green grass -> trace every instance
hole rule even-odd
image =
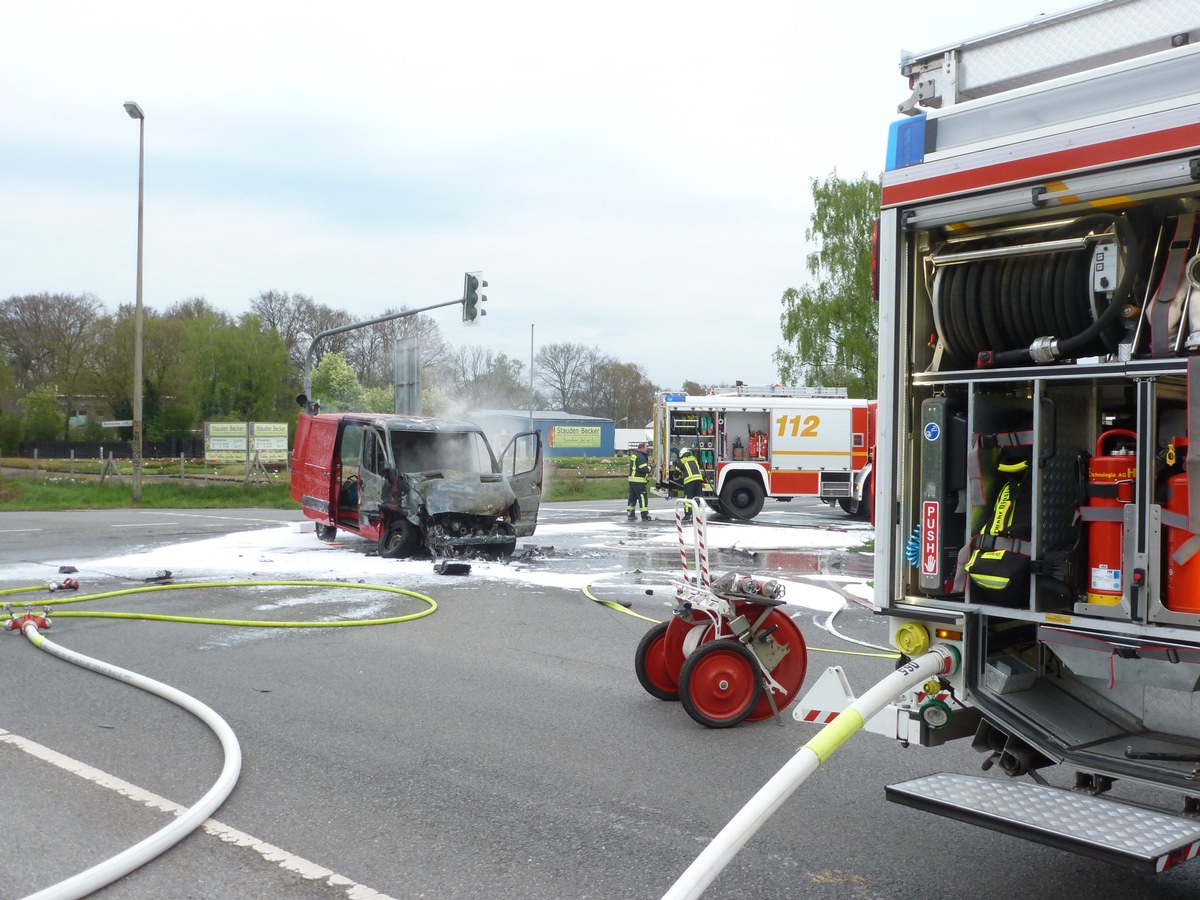
[[[127,460],[118,464],[120,477],[101,482],[96,478],[101,466],[96,460],[76,460],[72,479],[69,460],[40,460],[35,473],[32,459],[2,459],[0,466],[21,472],[11,477],[0,476],[0,511],[123,508],[132,506],[131,470]],[[285,509],[299,508],[290,497],[286,472],[272,472],[272,483],[244,484],[244,466],[236,465],[204,468],[198,463],[189,463],[186,469],[188,481],[179,479],[179,460],[143,460],[143,508],[212,508],[255,507]],[[624,499],[627,495],[627,459],[564,458],[546,462],[543,501],[549,501]]]
[[[593,478],[586,479],[559,476],[548,480],[544,486],[543,502],[583,500],[625,499],[628,494],[628,480]]]
[[[71,481],[58,478],[43,481],[29,478],[14,479],[0,478],[0,511],[128,508],[132,506],[132,487],[128,481]],[[244,484],[240,482],[200,484],[157,480],[143,483],[141,507],[146,508],[256,508],[299,509],[298,503],[292,501],[287,484]]]
[[[585,458],[562,457],[546,461],[543,500],[547,502],[581,500],[626,499],[628,492],[628,476],[629,464],[627,459]]]

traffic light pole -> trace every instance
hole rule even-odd
[[[303,394],[304,399],[301,404],[307,408],[311,398],[311,364],[316,345],[323,338],[348,331],[369,326],[455,305],[461,305],[465,303],[465,296],[456,299],[412,310],[408,310],[374,319],[354,323],[323,331],[314,337],[305,356]]]

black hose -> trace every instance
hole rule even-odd
[[[1097,224],[1114,227],[1126,251],[1126,264],[1121,281],[1115,290],[1108,306],[1085,330],[1053,344],[1053,360],[1070,358],[1100,336],[1117,318],[1127,298],[1131,293],[1136,274],[1135,262],[1140,256],[1140,243],[1133,225],[1125,218],[1109,214],[1095,214],[1071,223],[1066,227],[1072,232],[1090,228]],[[979,354],[979,365],[1000,367],[1030,365],[1036,363],[1031,347],[991,354],[986,352]],[[1068,293],[1072,285],[1066,285]]]

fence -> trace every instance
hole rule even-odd
[[[19,457],[32,459],[35,455],[40,459],[70,459],[73,451],[75,459],[104,459],[111,454],[114,459],[132,459],[132,443],[128,441],[22,441],[18,446]],[[181,455],[189,459],[205,459],[205,445],[204,438],[182,438],[171,438],[161,441],[143,441],[143,458],[158,459],[178,459]]]

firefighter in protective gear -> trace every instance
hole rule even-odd
[[[638,445],[636,452],[630,458],[629,490],[627,506],[627,516],[630,521],[636,520],[636,512],[640,508],[641,519],[648,522],[651,518],[648,511],[648,482],[651,470],[647,455],[647,444],[643,442]]]
[[[704,480],[700,465],[690,448],[684,447],[680,451],[672,473],[673,479],[681,483],[685,498],[690,502],[685,505],[684,523],[690,522],[692,518],[692,509],[691,502],[701,495],[704,485]]]

